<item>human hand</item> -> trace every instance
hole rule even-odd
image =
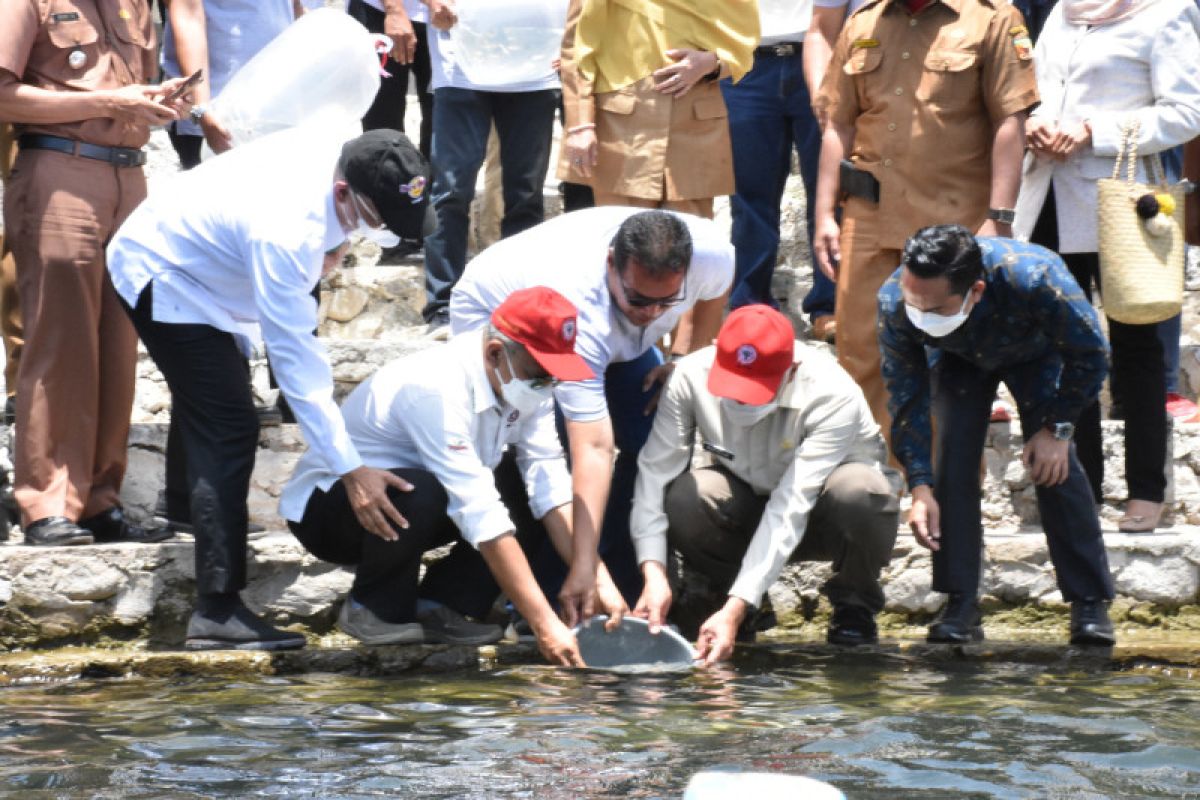
[[[407,15],[401,10],[386,12],[383,34],[393,41],[391,56],[398,64],[409,64],[414,60],[417,46],[417,38],[411,21]]]
[[[1090,126],[1087,121],[1083,121],[1067,129],[1060,129],[1053,138],[1050,147],[1050,152],[1060,160],[1066,160],[1085,147],[1090,145],[1092,136]]]
[[[834,214],[826,214],[815,221],[813,249],[816,256],[818,266],[825,275],[832,281],[836,282],[838,269],[840,265],[840,227]]]
[[[598,142],[594,128],[587,128],[568,134],[565,145],[568,160],[573,170],[584,178],[591,178],[595,167],[598,161]]]
[[[664,569],[658,562],[645,562],[643,571],[644,575],[644,588],[632,613],[636,617],[647,619],[651,634],[657,634],[665,623],[673,597]]]
[[[745,603],[732,597],[728,603],[707,619],[700,629],[696,647],[699,657],[707,667],[730,658],[736,641],[737,630],[745,613]]]
[[[389,487],[405,492],[413,490],[412,485],[389,471],[363,465],[341,476],[352,509],[359,523],[368,531],[386,541],[396,541],[399,537],[393,525],[406,530],[410,525],[396,508],[387,494]]]
[[[195,102],[194,86],[190,87],[180,95],[171,100],[170,98],[177,90],[191,79],[190,77],[177,77],[164,80],[157,88],[157,101],[161,104],[174,110],[178,118],[182,118],[190,109]],[[201,77],[198,82],[204,82]]]
[[[596,570],[589,565],[581,565],[577,563],[573,564],[559,591],[560,615],[567,626],[572,627],[591,618],[595,614],[596,602]]]
[[[931,488],[927,485],[921,485],[912,489],[912,504],[909,517],[909,525],[918,543],[932,551],[940,550],[940,507],[933,495]]]
[[[643,393],[647,392],[657,383],[665,384],[672,373],[675,366],[674,361],[667,361],[652,369],[647,373],[643,381],[642,388]],[[653,413],[657,406],[662,392],[661,385],[642,412],[647,416]]]
[[[720,59],[712,52],[692,49],[670,49],[664,54],[674,62],[653,72],[652,76],[656,82],[653,89],[678,98],[685,96],[695,84],[718,68]]]
[[[539,650],[545,659],[552,664],[561,666],[580,667],[586,666],[578,647],[578,643],[574,634],[557,618],[550,617],[545,626],[535,626],[534,630]]]
[[[1035,116],[1028,119],[1026,123],[1026,145],[1038,155],[1051,156],[1050,148],[1055,136],[1058,132],[1057,124],[1039,116]]]
[[[996,236],[1012,238],[1012,227],[1011,223],[1002,223],[992,219],[986,219],[975,234],[978,236]]]
[[[429,23],[435,28],[443,31],[448,30],[457,23],[457,17],[453,3],[448,0],[428,0],[427,4],[430,14],[430,19]]]
[[[596,583],[596,592],[597,602],[600,608],[609,618],[605,624],[606,631],[610,632],[619,627],[625,615],[629,613],[629,609],[620,591],[615,585],[606,569],[601,565],[597,572]]]
[[[179,114],[173,106],[164,105],[160,101],[170,89],[164,90],[164,86],[170,86],[171,82],[160,86],[138,85],[131,85],[111,90],[103,90],[98,93],[107,115],[121,122],[152,126],[163,125],[179,118]]]
[[[1069,473],[1069,440],[1057,440],[1048,429],[1042,428],[1025,444],[1022,454],[1022,461],[1030,473],[1032,481],[1038,486],[1056,486],[1065,482]]]
[[[209,110],[198,121],[206,141],[213,152],[219,154],[232,149],[233,145],[232,134]]]

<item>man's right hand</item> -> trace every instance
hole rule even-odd
[[[910,512],[909,523],[911,529],[918,542],[923,546],[932,551],[936,551],[940,549],[939,541],[941,536],[940,523],[940,507],[933,495],[931,488],[927,485],[921,485],[912,489],[912,504]]]
[[[414,61],[417,45],[417,38],[411,21],[402,9],[397,12],[390,11],[386,14],[383,33],[392,40],[394,46],[390,56],[399,64],[408,64]]]
[[[412,485],[389,471],[363,465],[341,476],[352,508],[360,524],[368,531],[386,541],[397,541],[399,536],[392,524],[402,529],[409,528],[409,523],[399,512],[386,493],[390,487],[405,492],[413,490]]]
[[[578,647],[578,643],[574,634],[558,619],[551,617],[545,629],[535,631],[539,650],[545,659],[552,664],[561,666],[578,667],[586,666]]]
[[[129,85],[117,89],[104,91],[102,96],[107,116],[123,122],[151,126],[164,125],[179,118],[177,112],[172,108],[159,102],[164,92],[161,87],[144,85]]]
[[[430,13],[430,24],[436,29],[445,31],[457,24],[457,17],[453,3],[446,0],[427,0],[426,4]]]
[[[817,219],[814,226],[814,237],[813,247],[818,266],[825,275],[832,281],[836,282],[838,269],[840,265],[840,226],[833,214],[826,214]]]
[[[633,615],[647,620],[650,632],[654,634],[659,633],[666,620],[673,598],[672,592],[663,566],[655,561],[643,562],[644,586],[643,591],[633,611]]]
[[[558,596],[560,607],[560,615],[567,626],[572,627],[589,619],[594,615],[597,603],[596,594],[596,570],[585,565],[582,569],[577,565],[573,565],[563,583]]]

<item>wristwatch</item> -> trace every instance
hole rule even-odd
[[[188,113],[190,119],[194,124],[199,124],[207,112],[207,107],[197,104],[192,106]]]
[[[1054,438],[1059,441],[1068,441],[1072,439],[1076,428],[1072,422],[1057,422],[1055,423],[1047,423],[1046,428],[1051,431]]]
[[[1015,209],[1006,209],[990,208],[987,214],[987,218],[1004,224],[1012,224],[1015,219]]]

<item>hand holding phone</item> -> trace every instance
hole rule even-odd
[[[165,105],[173,103],[184,95],[197,84],[203,80],[203,68],[200,68],[180,84],[168,94],[162,98],[160,102]]]

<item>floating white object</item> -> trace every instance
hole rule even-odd
[[[552,62],[559,56],[566,18],[568,0],[458,0],[455,7],[459,22],[448,32],[454,48],[454,61],[471,83],[481,86],[503,86],[541,81],[553,76]]]
[[[674,630],[664,626],[658,634],[650,634],[648,622],[640,618],[626,616],[616,630],[608,632],[603,628],[608,617],[601,614],[574,629],[582,656],[587,666],[595,668],[643,672],[691,669],[698,655],[688,641]]]
[[[829,784],[808,777],[770,773],[749,773],[713,771],[697,773],[693,776],[686,789],[683,800],[735,800],[752,797],[756,800],[847,800],[842,792]]]

